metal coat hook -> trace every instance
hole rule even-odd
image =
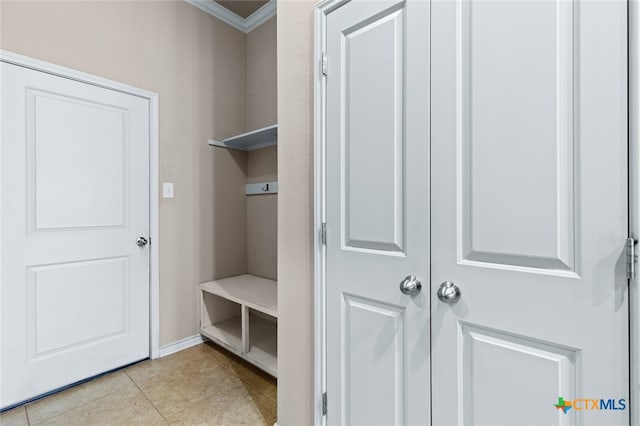
[[[259,182],[249,183],[245,185],[245,195],[255,195],[276,194],[278,191],[278,181],[271,181],[269,182]]]

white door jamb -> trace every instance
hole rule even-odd
[[[640,235],[640,0],[629,0],[628,5],[628,62],[629,104],[628,108],[629,142],[629,204],[630,208],[629,217],[630,235],[637,239]],[[637,276],[630,281],[630,350],[631,373],[630,388],[630,414],[632,426],[640,426],[640,284]]]
[[[322,231],[322,225],[326,220],[326,81],[323,71],[323,54],[326,50],[326,36],[327,14],[351,0],[324,0],[317,4],[315,10],[314,71],[314,216],[314,325],[315,334],[314,339],[315,344],[314,353],[314,425],[319,426],[326,426],[326,417],[323,412],[323,395],[326,390],[326,329],[325,325],[326,300],[325,296],[326,284],[326,247],[323,242]]]
[[[142,89],[93,75],[0,49],[0,62],[8,63],[100,87],[117,91],[149,100],[150,109],[149,113],[150,159],[150,185],[149,189],[150,213],[149,221],[150,225],[150,339],[150,355],[152,359],[160,356],[159,326],[159,213],[158,186],[159,179],[158,170],[158,94]],[[0,192],[2,187],[0,182]]]

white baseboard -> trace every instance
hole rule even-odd
[[[163,357],[180,351],[199,344],[204,342],[208,339],[199,334],[198,334],[177,341],[163,346],[160,348],[159,357]]]

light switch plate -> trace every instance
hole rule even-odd
[[[163,198],[174,198],[174,184],[170,182],[164,182],[163,185]]]

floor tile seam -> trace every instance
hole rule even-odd
[[[215,395],[224,391],[226,389],[219,388],[221,387],[216,387],[212,392],[205,395],[189,401],[189,404],[192,405],[202,401]],[[172,415],[183,410],[183,408],[175,413],[172,414]]]
[[[100,400],[109,397],[117,391],[113,391],[100,397],[84,403],[64,411],[59,413],[54,416],[49,417],[44,420],[37,422],[33,423],[33,426],[40,425],[47,423],[48,421],[56,419],[72,411],[77,410]]]
[[[195,362],[207,359],[211,360],[226,373],[237,379],[252,390],[260,394],[269,400],[277,404],[277,400],[273,398],[262,390],[257,386],[246,380],[232,368],[227,364],[220,362],[209,352],[204,352],[202,357],[189,362]],[[158,410],[165,420],[179,413],[188,408],[186,407],[165,416],[156,405],[151,402],[146,394],[139,385],[134,378],[129,375],[128,372],[125,372],[134,383],[152,404],[156,410]],[[210,393],[205,394],[195,399],[189,401],[189,405],[195,404],[216,394],[223,391],[225,389],[217,388]],[[249,369],[241,364],[237,364],[242,368],[250,371]]]
[[[181,408],[178,410],[169,414],[165,417],[163,417],[166,422],[171,423],[169,419],[189,409],[194,405],[201,400],[197,400],[199,401],[192,401],[194,402],[189,401],[189,404],[185,407]]]
[[[217,393],[221,393],[218,390],[207,397],[201,398],[192,402],[190,402],[188,406],[180,409],[169,416],[166,417],[173,417],[179,414],[187,411],[194,408],[193,407],[193,406],[200,402],[201,402],[208,398],[213,396]],[[240,396],[239,396],[232,401],[231,401],[229,405],[235,403],[245,396],[248,396],[248,394]],[[166,422],[170,424],[169,418],[165,418]]]
[[[257,387],[241,377],[236,371],[229,367],[217,361],[216,358],[211,355],[210,354],[210,358],[212,358],[215,363],[216,363],[223,368],[228,371],[243,382],[247,384],[252,388],[263,394],[269,398],[269,399],[274,400],[273,398],[272,398],[264,392]],[[250,371],[249,369],[239,364],[241,366],[248,371]]]
[[[252,400],[252,402],[254,406],[260,415],[260,416],[265,417],[263,416],[262,416],[262,412],[258,407],[258,405],[253,398],[254,397],[250,394],[248,395]],[[275,404],[276,404],[276,411],[277,409],[277,403],[271,398],[263,394],[262,395],[266,396],[267,399]]]
[[[277,404],[277,397],[275,398],[272,397],[268,394],[252,386],[252,388],[271,401]]]
[[[147,395],[134,379],[125,371],[126,376],[127,375],[134,385],[153,408],[161,417],[162,419],[166,421],[167,419],[160,410],[150,399]]]
[[[132,379],[134,383],[146,398],[160,414],[164,420],[168,421],[168,417],[169,418],[178,413],[182,411],[187,408],[181,408],[177,411],[171,412],[165,415],[160,409],[150,398],[144,390]],[[189,406],[212,396],[224,390],[220,388],[216,388],[210,393],[206,393],[202,396],[200,396],[194,399],[190,399],[186,400],[188,402]]]
[[[25,403],[27,404],[20,405],[4,412],[1,414],[5,415],[15,410],[19,410],[22,409],[24,413],[25,417],[27,421],[27,425],[31,426],[27,412],[26,408],[29,404],[30,403]],[[0,420],[0,425],[2,425],[2,423]]]
[[[163,377],[166,376],[170,376],[172,381],[173,377],[171,374],[167,374],[167,371],[173,372],[180,369],[181,366],[175,366],[170,368],[163,367],[165,371],[160,370],[155,372],[152,374],[144,374],[149,377],[135,378],[134,376],[136,375],[131,373],[130,369],[124,370],[125,373],[130,379],[138,388],[142,390],[141,387],[154,386],[153,381],[159,376]],[[157,360],[151,360],[149,361],[161,362],[158,358]],[[194,360],[189,362],[195,362],[199,360]]]
[[[258,387],[245,380],[243,380],[240,376],[239,378],[242,382],[246,384],[252,389],[261,394],[270,400],[277,403],[277,400],[268,395],[267,393],[262,390]]]
[[[132,378],[127,372],[127,374],[132,381],[142,392],[146,394],[143,388],[155,388],[159,386],[165,387],[171,383],[176,381],[180,381],[184,380],[184,376],[176,376],[169,374],[163,373],[159,373],[159,375],[164,377],[158,381],[154,382],[154,378],[151,377],[140,380],[136,380],[133,376]],[[231,376],[231,372],[219,366],[221,372],[225,375]],[[216,390],[210,393],[207,393],[205,397],[211,395],[218,391]],[[200,372],[197,373],[201,376]],[[170,377],[167,380],[166,377]]]
[[[28,407],[33,404],[27,404],[25,407],[29,424],[34,426],[45,423],[49,420],[57,418],[69,412],[80,408],[97,401],[112,395],[121,390],[119,389],[115,389],[99,397],[83,403],[74,407],[65,410],[55,415],[56,416],[49,417],[44,420],[37,422],[31,422],[28,415]],[[123,372],[131,382],[135,385],[128,375],[123,370]],[[51,398],[57,394],[54,394],[50,396]],[[90,381],[85,383],[91,384]],[[45,401],[45,399],[39,401]],[[60,392],[65,392],[64,390]]]
[[[164,418],[168,422],[169,422],[169,418],[174,416],[190,408],[194,405],[205,400],[206,399],[211,397],[223,391],[223,389],[218,388],[212,393],[204,397],[196,399],[192,401],[189,401],[189,405],[186,407],[180,409],[171,414]],[[239,400],[243,397],[249,395],[248,393],[245,395],[240,395],[236,398],[231,401],[231,403],[237,402]]]
[[[149,363],[155,363],[154,368],[163,369],[169,368],[161,364],[167,364],[167,361],[172,361],[165,358],[157,358],[159,359],[148,360]],[[126,368],[128,369],[123,370],[130,378],[132,381],[136,382],[136,380],[133,376],[129,374],[131,369],[133,371],[139,369],[148,364],[139,364],[132,367]],[[200,361],[208,357],[204,355],[198,358],[182,362],[186,365],[191,363]],[[175,370],[184,365],[177,365],[179,366],[174,366],[169,369]],[[166,357],[169,357],[177,354],[173,354]],[[162,374],[159,372],[155,374]]]
[[[226,366],[216,360],[214,356],[210,356],[213,360],[215,362],[220,366],[231,373],[241,381],[246,384],[250,387],[263,395],[272,401],[276,402],[277,404],[277,399],[275,399],[270,396],[255,385],[252,384],[248,381],[244,379],[236,372],[233,369]]]
[[[163,419],[168,421],[167,419],[177,413],[183,410],[184,408],[178,410],[165,415],[160,409],[150,398],[147,394],[142,388],[136,381],[133,377],[129,376],[131,380],[145,397],[161,415]],[[216,388],[210,392],[202,394],[196,398],[187,400],[189,405],[194,404],[212,396],[219,392],[225,390],[220,388]],[[220,370],[231,377],[231,373],[222,368]],[[152,384],[148,386],[153,387]]]

